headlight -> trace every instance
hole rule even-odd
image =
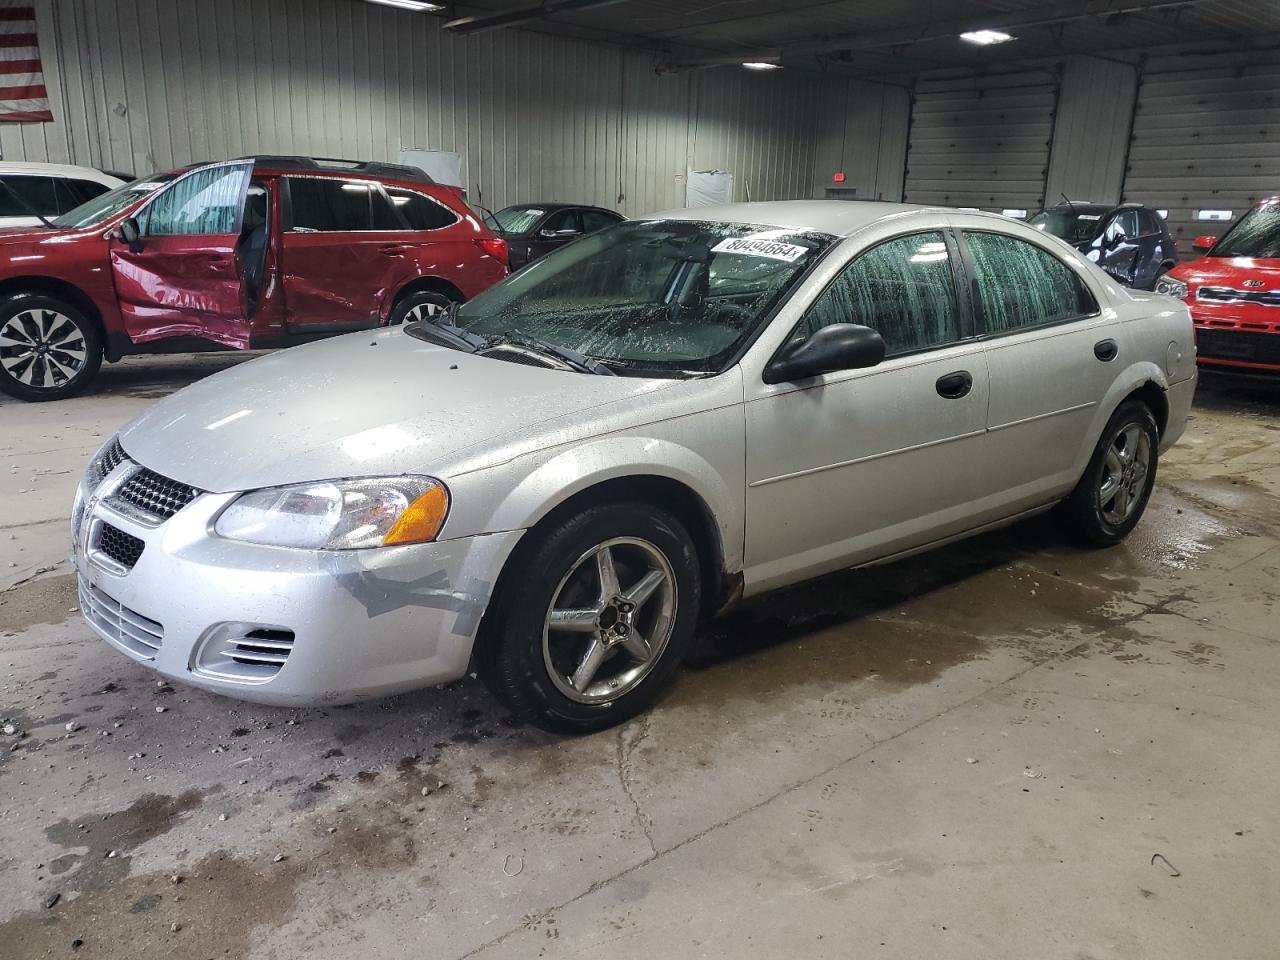
[[[263,489],[243,494],[221,513],[215,524],[215,533],[225,538],[283,547],[337,550],[419,543],[436,539],[449,512],[449,492],[442,482],[426,477],[397,478],[345,480]]]
[[[1164,274],[1157,280],[1154,291],[1158,293],[1173,297],[1177,299],[1185,299],[1188,295],[1188,284]]]

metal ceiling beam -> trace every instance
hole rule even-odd
[[[498,30],[542,19],[555,14],[579,11],[625,2],[630,0],[545,0],[539,4],[499,13],[468,16],[450,20],[444,24],[443,29],[450,32],[465,35],[476,34]]]
[[[683,69],[739,63],[744,60],[761,59],[766,60],[797,56],[815,55],[845,50],[868,50],[880,48],[901,47],[959,37],[961,33],[984,29],[1003,30],[1047,26],[1081,20],[1151,12],[1159,9],[1192,7],[1206,0],[1088,0],[1084,2],[1048,4],[1031,10],[978,17],[970,16],[905,27],[863,32],[835,34],[793,43],[782,43],[772,48],[749,50],[736,55],[728,55],[694,61],[673,63],[668,69]]]

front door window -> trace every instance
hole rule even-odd
[[[176,181],[161,193],[139,213],[137,219],[141,235],[147,237],[236,234],[240,230],[244,199],[252,170],[252,162],[215,165],[194,171]]]

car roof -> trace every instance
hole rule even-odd
[[[113,175],[93,168],[75,165],[51,163],[16,161],[0,161],[0,174],[19,174],[42,175],[67,178],[89,179],[106,184],[114,185],[125,181]]]
[[[557,201],[558,202],[524,202],[505,205],[502,209],[517,209],[521,208],[538,209],[548,212],[554,212],[565,209],[575,209],[592,210],[615,214],[617,212],[592,204]]]
[[[1078,213],[1104,213],[1116,209],[1116,205],[1107,203],[1097,203],[1090,201],[1069,201],[1046,207],[1044,211],[1070,211]],[[1139,205],[1125,205],[1129,206],[1141,206]]]
[[[802,231],[818,232],[844,237],[870,224],[892,216],[933,211],[943,212],[949,209],[935,206],[875,201],[814,200],[792,200],[788,201],[763,201],[725,204],[670,210],[639,219],[674,219],[776,226]],[[993,214],[985,214],[998,221],[1008,223],[1008,218]]]

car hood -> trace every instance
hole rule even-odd
[[[1241,257],[1206,257],[1177,266],[1170,271],[1170,275],[1189,284],[1194,288],[1203,285],[1215,285],[1238,287],[1246,280],[1261,280],[1268,288],[1280,283],[1280,259]]]
[[[0,245],[18,243],[25,243],[45,241],[55,237],[62,237],[75,231],[62,230],[41,225],[30,225],[0,228]]]
[[[132,459],[164,475],[208,491],[225,492],[333,478],[421,473],[447,476],[458,455],[514,435],[526,439],[536,425],[583,416],[587,411],[607,405],[646,405],[651,395],[682,381],[580,374],[475,356],[418,340],[398,328],[358,333],[274,353],[211,376],[155,404],[120,433],[121,444]]]

